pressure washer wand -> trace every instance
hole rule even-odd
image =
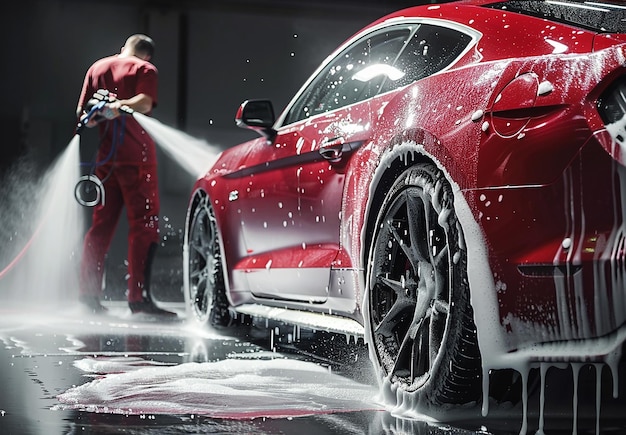
[[[77,125],[76,130],[76,134],[80,135],[82,131],[87,124],[95,114],[103,109],[107,102],[108,101],[102,100],[95,104],[85,115],[81,117]]]

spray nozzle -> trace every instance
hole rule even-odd
[[[97,114],[105,105],[107,101],[99,101],[91,106],[90,110],[84,115],[80,119],[77,125],[76,130],[76,134],[80,134],[89,121],[93,118],[95,119],[98,115]]]
[[[126,105],[122,105],[119,109],[119,110],[122,114],[131,115],[135,112],[133,109]]]

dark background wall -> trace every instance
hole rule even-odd
[[[436,3],[432,1],[337,0],[332,2],[289,0],[122,1],[108,0],[23,0],[4,7],[0,19],[2,103],[0,109],[0,174],[9,167],[18,155],[27,155],[43,170],[66,146],[72,137],[76,121],[74,113],[85,71],[95,59],[119,52],[127,36],[141,31],[153,37],[157,46],[153,61],[160,73],[159,104],[152,117],[219,147],[224,148],[254,137],[253,133],[235,127],[233,120],[237,108],[243,100],[253,98],[271,98],[279,112],[323,59],[342,42],[363,26],[385,14],[417,3]],[[172,161],[160,153],[159,168],[162,211],[174,233],[183,226],[186,206],[193,180]],[[126,226],[121,222],[109,261],[113,265],[122,265],[125,254]],[[168,252],[167,246],[160,255],[179,255],[178,244]],[[91,145],[87,137],[81,147],[86,154]]]
[[[320,62],[340,43],[370,21],[392,11],[417,2],[368,0],[339,0],[334,2],[268,1],[162,1],[158,2],[99,0],[25,0],[11,3],[0,18],[3,66],[0,75],[3,86],[3,103],[0,108],[3,164],[8,160],[3,157],[21,146],[37,150],[38,158],[47,162],[63,148],[71,136],[75,122],[74,111],[84,72],[95,59],[118,52],[126,37],[131,33],[142,32],[150,34],[157,42],[157,51],[153,61],[160,70],[160,105],[153,114],[157,119],[215,143],[227,145],[249,136],[235,128],[232,119],[236,108],[244,98],[270,97],[280,109]]]

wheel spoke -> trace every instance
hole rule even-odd
[[[447,315],[442,316],[440,313],[436,312],[434,306],[433,308],[429,328],[429,332],[428,332],[430,344],[426,354],[429,358],[431,366],[433,364],[438,354],[444,343],[443,342],[445,323]]]
[[[432,261],[435,266],[441,266],[445,268],[449,267],[448,266],[448,258],[449,248],[447,244],[443,246],[442,246],[440,250],[433,257]]]
[[[417,300],[412,300],[406,297],[399,297],[383,321],[374,332],[389,336],[398,324],[397,319],[413,305],[413,316],[410,324],[404,335],[393,363],[392,372],[400,376],[406,376],[410,373],[412,378],[424,375],[430,369],[430,361],[428,349],[432,306],[432,292],[426,286],[417,290]]]
[[[415,306],[414,316],[413,319],[413,323],[417,323],[427,316],[431,307],[433,300],[432,290],[427,286],[419,289]]]
[[[438,313],[436,314],[447,316],[449,313],[450,308],[450,304],[446,301],[442,300],[435,300],[434,303],[433,308],[433,312]]]
[[[414,373],[413,368],[411,363],[414,359],[415,337],[421,326],[421,324],[413,324],[404,336],[399,348],[396,358],[393,362],[392,371],[395,375],[404,377],[409,376],[413,377]]]
[[[206,261],[206,252],[202,247],[200,244],[195,243],[191,245],[190,246],[193,254],[203,260]]]
[[[430,355],[431,351],[431,344],[429,329],[429,323],[424,321],[420,324],[419,334],[415,340],[412,373],[412,379],[420,378],[430,373],[432,363]],[[427,379],[423,379],[422,382],[426,380]]]
[[[428,252],[424,252],[424,250],[420,248],[423,242],[423,229],[419,223],[424,220],[425,210],[423,199],[413,194],[409,194],[409,190],[407,189],[405,196],[410,243],[411,249],[411,253],[408,257],[414,267],[416,263],[426,261],[428,261]]]
[[[402,282],[397,280],[393,280],[389,278],[381,276],[377,278],[377,282],[389,288],[395,292],[398,297],[402,297],[404,295],[406,288]]]
[[[391,336],[395,328],[400,321],[404,311],[412,306],[412,302],[407,298],[406,291],[406,282],[392,279],[386,276],[378,276],[376,282],[379,293],[387,296],[380,300],[380,311],[381,316],[380,321],[375,327],[376,332],[387,336]],[[393,301],[389,307],[391,299]]]
[[[429,372],[431,366],[430,345],[430,309],[427,309],[421,317],[416,309],[416,315],[411,325],[408,329],[399,347],[398,354],[394,361],[392,372],[399,376],[406,376],[410,375],[411,380],[422,377]]]
[[[398,232],[391,221],[387,221],[385,224],[387,230],[392,234],[393,238],[404,254],[408,259],[414,258],[416,256],[412,249],[411,245],[407,245],[402,237]]]
[[[437,306],[436,310],[438,314],[447,316],[449,309],[449,298],[448,277],[450,273],[449,248],[446,231],[439,225],[439,215],[432,207],[428,207],[425,212],[426,233],[428,236],[425,240],[430,257],[429,263],[432,265],[433,304]]]
[[[380,334],[387,336],[391,336],[401,320],[402,315],[407,309],[411,307],[411,302],[406,298],[400,298],[394,303],[391,308],[385,315],[381,322],[374,328],[374,332]]]
[[[198,269],[196,270],[190,271],[190,276],[191,278],[195,278],[202,277],[204,274],[204,270],[202,269]]]

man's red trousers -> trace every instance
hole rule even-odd
[[[106,254],[109,249],[123,208],[125,207],[129,224],[128,241],[128,302],[141,302],[145,292],[149,292],[150,273],[152,258],[159,241],[158,219],[160,208],[157,171],[156,165],[137,166],[133,165],[106,164],[96,168],[96,175],[105,183],[104,205],[99,204],[93,208],[92,224],[85,237],[80,274],[80,295],[101,296]]]

